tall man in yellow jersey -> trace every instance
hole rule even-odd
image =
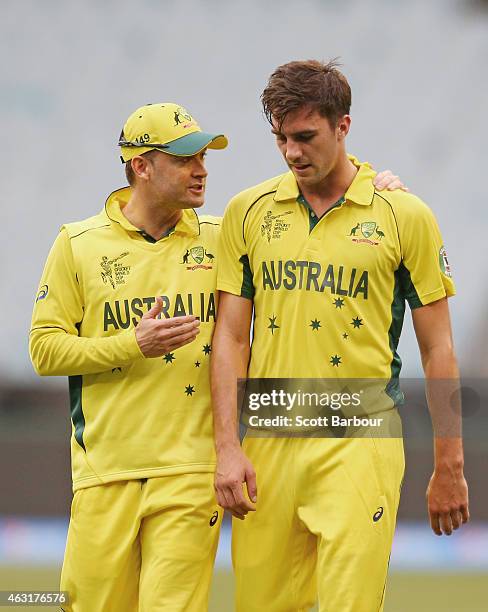
[[[216,505],[213,487],[214,456],[208,375],[212,332],[216,314],[215,292],[219,218],[198,215],[195,210],[203,204],[207,172],[203,161],[207,148],[222,149],[228,144],[224,136],[203,133],[190,113],[175,103],[164,103],[142,106],[129,117],[120,136],[121,156],[130,186],[111,193],[101,213],[85,220],[63,226],[48,257],[34,309],[30,339],[31,358],[39,375],[69,375],[72,424],[71,448],[74,496],[61,584],[72,600],[64,609],[83,612],[159,611],[200,612],[206,609],[222,511]]]
[[[346,155],[345,142],[351,123],[349,114],[351,95],[349,85],[334,63],[303,61],[281,65],[271,76],[262,97],[264,110],[290,171],[244,191],[231,200],[223,219],[217,287],[220,291],[219,315],[213,342],[212,380],[217,457],[216,488],[219,503],[241,521],[234,521],[233,546],[238,612],[296,612],[309,609],[317,599],[322,612],[377,612],[383,609],[386,575],[404,468],[402,438],[343,438],[290,436],[246,437],[241,449],[236,430],[236,378],[383,379],[397,381],[401,362],[396,351],[407,300],[410,306],[427,379],[457,379],[458,371],[452,343],[447,298],[455,293],[440,233],[431,211],[415,196],[399,191],[381,195],[375,189],[370,166]],[[469,518],[458,413],[450,416],[455,435],[441,436],[442,422],[450,408],[439,394],[430,394],[429,406],[436,429],[434,472],[427,491],[430,520],[435,534],[449,534]],[[385,418],[395,419],[395,397],[384,390],[376,407]],[[249,333],[254,310],[252,352],[249,345]]]

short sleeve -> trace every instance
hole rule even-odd
[[[399,212],[399,235],[402,254],[402,262],[399,270],[402,292],[410,307],[416,308],[455,294],[455,288],[442,236],[435,217],[431,210],[417,197],[404,194],[409,197]]]
[[[253,274],[251,269],[243,232],[244,220],[244,215],[237,199],[232,199],[224,214],[220,238],[217,288],[222,291],[250,299],[254,296]]]

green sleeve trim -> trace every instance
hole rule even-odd
[[[252,299],[254,296],[255,290],[254,292],[253,277],[252,272],[250,266],[248,255],[247,254],[241,256],[239,260],[243,267],[242,272],[241,297]]]
[[[397,406],[404,404],[404,396],[399,384],[399,378],[402,362],[397,350],[398,345],[403,325],[405,310],[405,300],[407,300],[411,309],[417,308],[423,305],[412,281],[410,272],[401,261],[399,268],[395,271],[394,276],[395,280],[391,308],[391,324],[388,332],[390,349],[392,353],[391,370],[391,378],[385,391]]]
[[[402,289],[401,277],[402,273],[399,268],[394,275],[395,282],[394,283],[393,297],[391,307],[391,324],[388,332],[389,344],[392,355],[392,360],[390,365],[391,371],[391,377],[385,391],[396,406],[402,405],[404,401],[404,397],[399,384],[399,378],[402,362],[397,350],[403,324],[405,309],[405,301]]]
[[[82,449],[86,452],[85,445],[83,439],[83,435],[85,427],[85,420],[82,407],[82,375],[77,375],[75,376],[69,376],[69,393],[70,401],[71,417],[74,428],[74,435],[75,439]]]
[[[399,280],[402,294],[407,301],[411,309],[414,309],[422,306],[423,304],[421,300],[411,279],[410,271],[406,267],[402,261],[398,269]]]

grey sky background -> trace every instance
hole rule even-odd
[[[284,167],[261,111],[259,96],[272,69],[291,59],[340,57],[353,90],[352,123],[348,150],[379,169],[391,168],[434,209],[443,233],[459,294],[450,302],[461,369],[472,374],[487,374],[486,276],[488,215],[485,161],[488,136],[486,113],[488,106],[488,14],[473,10],[474,3],[460,0],[413,0],[408,3],[382,0],[278,1],[189,0],[180,3],[163,0],[115,1],[2,0],[0,31],[0,98],[3,237],[0,258],[2,264],[0,381],[31,382],[36,378],[28,359],[27,338],[32,305],[45,258],[61,224],[98,213],[109,192],[125,183],[116,145],[123,122],[136,107],[149,102],[175,101],[189,108],[205,130],[227,133],[231,146],[224,152],[210,151],[206,212],[222,215],[227,200],[239,190],[283,171]],[[417,375],[421,368],[408,313],[400,351],[404,361],[404,375]]]

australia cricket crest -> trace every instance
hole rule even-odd
[[[181,264],[185,264],[187,270],[206,269],[212,269],[213,265],[207,265],[213,263],[215,257],[212,253],[208,252],[204,246],[197,246],[186,250],[182,258]]]
[[[374,232],[376,228],[376,223],[374,222],[365,222],[361,223],[361,231],[362,235],[366,238],[369,238]]]
[[[376,246],[380,245],[380,242],[385,236],[384,232],[379,227],[375,221],[367,221],[365,222],[357,222],[355,226],[349,231],[348,237],[351,237],[351,241],[355,243],[364,243]]]

